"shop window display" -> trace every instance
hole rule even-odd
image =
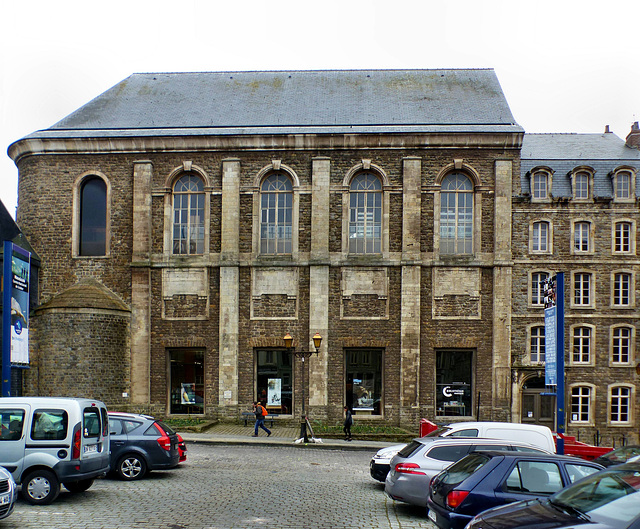
[[[382,350],[354,349],[346,351],[346,405],[350,406],[354,415],[381,415],[382,382]]]
[[[204,352],[200,350],[170,350],[171,380],[171,414],[204,414]]]

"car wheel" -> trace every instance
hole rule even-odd
[[[94,479],[79,480],[81,481],[69,482],[63,483],[66,489],[73,493],[78,493],[83,492],[90,488],[94,482]]]
[[[117,466],[117,473],[121,479],[130,481],[140,479],[146,474],[147,466],[143,458],[135,454],[127,454],[120,459]]]
[[[56,476],[53,472],[46,470],[37,470],[28,474],[22,482],[22,489],[21,493],[24,499],[29,503],[37,505],[44,505],[52,503],[57,497],[60,491],[60,484]]]

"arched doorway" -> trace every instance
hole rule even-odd
[[[524,381],[522,392],[522,410],[521,421],[524,423],[538,424],[546,426],[555,431],[555,417],[556,399],[555,395],[547,394],[551,391],[545,385],[545,379],[542,377],[533,377]]]

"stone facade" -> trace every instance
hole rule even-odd
[[[278,408],[284,420],[300,416],[303,389],[311,418],[340,422],[343,404],[357,402],[355,420],[415,427],[421,416],[440,422],[452,420],[521,420],[523,382],[541,367],[527,365],[525,346],[529,321],[541,317],[527,305],[529,271],[542,262],[527,253],[530,222],[541,208],[546,218],[562,217],[553,236],[559,247],[569,225],[564,202],[530,203],[522,191],[521,149],[524,132],[515,124],[499,90],[494,125],[485,124],[484,99],[478,98],[478,125],[442,120],[432,125],[417,124],[407,117],[394,131],[378,124],[395,117],[376,115],[363,131],[311,120],[302,128],[259,130],[226,119],[236,132],[169,130],[120,133],[105,124],[90,126],[81,110],[59,126],[16,142],[9,150],[20,171],[18,222],[42,260],[39,300],[45,307],[88,276],[108,289],[122,304],[124,311],[90,321],[84,307],[73,317],[84,325],[86,341],[73,325],[65,327],[63,313],[44,310],[36,314],[35,356],[25,382],[25,393],[73,392],[70,381],[98,376],[108,368],[116,375],[95,389],[111,407],[146,410],[159,415],[194,413],[231,420],[260,396],[264,375],[290,386],[292,405]],[[107,251],[102,257],[77,255],[78,191],[88,174],[106,181],[107,217]],[[276,253],[262,251],[262,183],[276,173],[291,183],[290,250]],[[358,175],[372,175],[380,184],[380,231],[374,252],[353,251],[351,184]],[[202,247],[194,253],[174,253],[176,184],[186,174],[202,183]],[[472,220],[461,251],[446,247],[442,234],[461,234],[457,227],[447,233],[443,183],[454,174],[470,185],[464,214],[455,209],[456,221]],[[282,337],[290,332],[297,350],[314,350],[311,338],[317,331],[322,337],[321,349],[304,363],[294,358],[280,366],[281,375],[267,375],[270,355],[286,355]],[[198,400],[181,404],[176,398],[175,377],[189,378],[193,368]],[[612,214],[635,215],[635,202],[617,208],[594,201],[588,214],[605,222]],[[384,84],[384,99],[395,103],[405,97],[398,87],[411,88],[417,74],[409,72],[401,84]],[[299,108],[293,95],[290,104],[300,115],[283,117],[276,123],[304,123],[314,105]],[[279,90],[280,83],[264,84],[259,73],[251,86],[258,90]],[[96,369],[80,373],[74,350]],[[483,72],[470,74],[469,87],[487,83]],[[424,72],[435,85],[452,71]],[[434,93],[455,110],[460,100],[447,103],[448,89]],[[306,82],[312,74],[283,74],[283,86],[298,75]],[[557,254],[543,262],[549,271],[565,254]],[[96,340],[110,343],[107,351],[95,346]],[[369,102],[374,114],[387,107]],[[432,85],[419,82],[420,90],[432,90]],[[389,74],[371,71],[369,79]],[[359,383],[368,395],[356,395]]]

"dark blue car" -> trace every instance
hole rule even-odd
[[[474,516],[488,509],[517,501],[541,498],[545,498],[571,484],[602,469],[601,465],[573,457],[548,454],[520,453],[510,453],[494,451],[484,451],[468,455],[435,477],[431,482],[427,508],[428,517],[441,529],[463,529]]]

